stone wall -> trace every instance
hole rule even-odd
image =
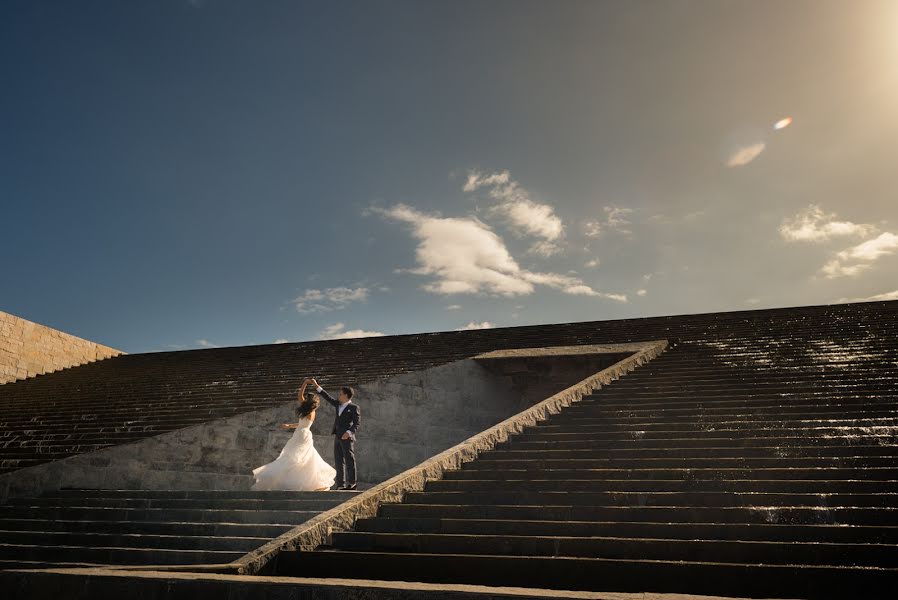
[[[280,423],[295,422],[294,401],[279,406],[220,419],[146,439],[27,468],[0,475],[0,502],[6,497],[25,496],[63,487],[170,489],[248,489],[252,483],[251,469],[274,460],[293,432],[278,429]],[[493,373],[473,360],[465,360],[356,386],[356,402],[360,407],[362,419],[356,446],[360,482],[377,483],[407,469],[520,411],[522,397],[513,391],[510,379]],[[326,461],[333,465],[333,438],[330,434],[335,409],[324,403],[312,428],[316,447]]]
[[[6,383],[123,354],[118,350],[105,346],[20,318],[8,313],[0,311],[0,384]]]
[[[623,355],[596,355],[580,361],[575,357],[544,357],[540,360],[501,355],[497,358],[468,359],[358,385],[354,400],[361,409],[361,426],[356,445],[359,480],[363,487],[382,482],[473,436],[619,360]],[[295,422],[294,400],[278,407],[239,414],[130,443],[78,455],[0,475],[0,503],[7,497],[22,497],[66,487],[121,489],[248,489],[253,481],[251,469],[274,460],[293,433],[278,428],[280,423]],[[329,464],[333,464],[333,408],[324,403],[312,428],[316,449]]]

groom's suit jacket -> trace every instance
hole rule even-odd
[[[350,433],[351,439],[355,440],[355,435],[360,425],[360,411],[357,405],[351,402],[347,403],[341,414],[339,401],[335,399],[322,388],[319,393],[326,401],[335,407],[337,411],[332,432],[333,435],[341,436],[346,432]]]

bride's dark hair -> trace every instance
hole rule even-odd
[[[315,395],[307,395],[296,408],[297,417],[301,419],[308,416],[320,406],[320,399]]]

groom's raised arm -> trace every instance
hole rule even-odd
[[[312,380],[313,384],[316,385],[316,389],[320,396],[324,398],[328,403],[335,407],[339,407],[339,402],[335,399],[314,380]]]

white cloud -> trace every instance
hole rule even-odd
[[[482,188],[487,188],[490,197],[500,202],[492,211],[502,216],[515,232],[540,237],[547,242],[553,242],[561,238],[564,230],[563,224],[551,205],[534,201],[527,190],[511,179],[508,171],[485,175],[477,171],[471,171],[463,188],[464,192],[472,192]],[[557,245],[535,244],[530,251],[547,256],[558,252],[560,249]]]
[[[507,185],[510,180],[510,174],[508,170],[488,175],[484,175],[478,171],[473,170],[469,172],[467,180],[463,187],[463,191],[468,192],[472,192],[484,186],[496,186]]]
[[[528,251],[531,254],[547,257],[557,254],[562,250],[561,246],[553,242],[545,241],[540,241],[533,244]]]
[[[862,302],[885,301],[898,300],[898,290],[887,292],[867,297],[851,298],[841,298],[838,302]]]
[[[274,344],[280,344],[289,343],[292,341],[291,340],[283,338],[279,338],[273,341]]]
[[[437,294],[486,294],[508,296],[528,295],[534,292],[536,285],[545,285],[573,295],[588,295],[622,301],[620,295],[597,292],[573,276],[529,271],[521,268],[509,252],[502,239],[485,224],[475,218],[450,218],[424,214],[404,204],[398,204],[388,209],[378,211],[387,217],[411,225],[413,234],[419,243],[416,249],[417,267],[408,272],[432,277],[432,281],[423,285],[424,290]]]
[[[591,221],[586,221],[582,224],[584,235],[587,237],[593,238],[600,237],[603,231],[602,223],[597,220],[589,220]]]
[[[319,339],[326,340],[347,339],[371,337],[380,337],[385,335],[384,333],[375,331],[368,331],[360,329],[346,330],[345,323],[339,322],[325,328],[319,335]]]
[[[446,305],[446,310],[459,310],[463,307],[461,305],[457,304],[452,304],[447,306]]]
[[[216,348],[220,347],[217,344],[213,343],[208,340],[204,339],[198,339],[195,343],[199,346],[203,348]]]
[[[647,296],[647,290],[645,289],[640,289],[636,292],[637,296],[643,297],[642,296]]]
[[[737,149],[731,154],[726,163],[728,167],[739,167],[747,165],[759,156],[767,146],[764,142],[758,142]]]
[[[633,213],[633,209],[615,206],[604,206],[603,210],[605,214],[603,219],[597,219],[585,221],[582,226],[583,232],[586,237],[593,238],[601,237],[606,232],[612,232],[624,235],[631,235],[629,215]]]
[[[495,325],[488,321],[483,321],[479,323],[473,321],[460,328],[455,331],[479,330],[486,329],[490,329],[495,327]]]
[[[317,289],[309,289],[293,300],[297,311],[304,314],[316,312],[323,312],[342,309],[353,302],[366,301],[369,289],[362,287],[354,288],[344,287],[336,287],[323,290]]]
[[[834,278],[844,276],[855,276],[871,268],[873,262],[884,256],[890,255],[898,251],[898,236],[889,232],[885,232],[876,237],[837,253],[836,257],[827,262],[820,271],[828,278]]]
[[[585,266],[587,268],[596,268],[600,266],[600,259],[596,258],[586,261]]]
[[[835,213],[824,213],[820,206],[811,203],[807,208],[790,218],[784,219],[779,229],[781,236],[788,241],[822,242],[834,237],[857,235],[866,235],[872,233],[875,229],[872,225],[855,223],[848,221],[837,221]]]

